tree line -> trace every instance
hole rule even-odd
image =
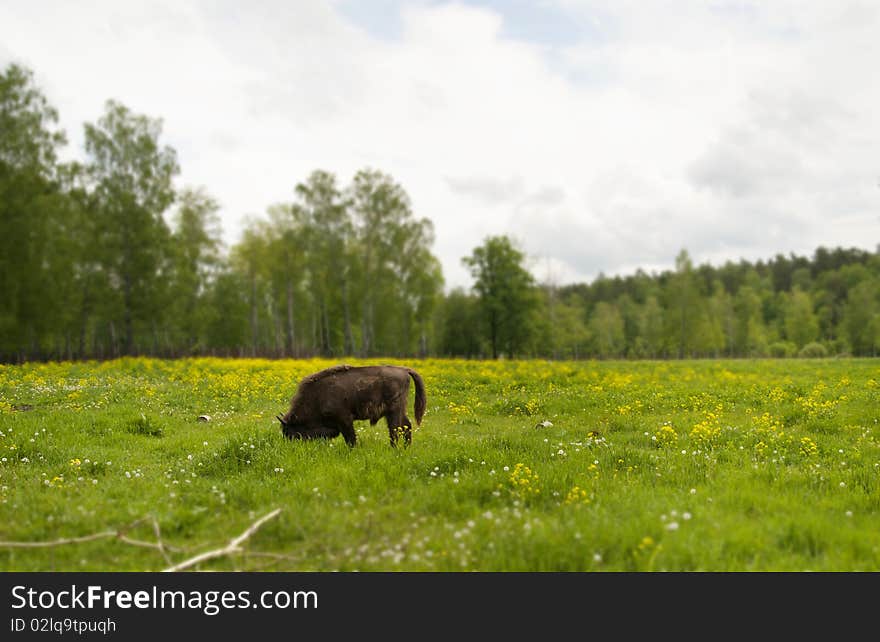
[[[777,256],[770,260],[695,266],[685,249],[678,254],[674,271],[613,277],[562,286],[535,282],[526,256],[506,235],[490,236],[462,260],[473,276],[473,288],[445,291],[441,264],[432,252],[433,222],[415,215],[407,192],[389,175],[373,168],[360,169],[345,185],[331,172],[317,169],[294,186],[290,201],[273,204],[263,215],[247,220],[239,241],[229,248],[223,245],[218,202],[202,187],[173,187],[180,170],[175,150],[161,141],[162,123],[109,99],[97,121],[84,124],[85,161],[60,162],[67,135],[58,127],[58,115],[24,67],[11,63],[0,75],[0,360],[109,358],[124,355],[186,356],[195,355],[295,357],[314,356],[417,356],[589,358],[647,358],[875,355],[880,347],[880,252],[819,247],[812,257]]]
[[[0,203],[0,360],[11,361],[44,358],[80,359],[142,354],[168,356],[205,354],[282,356],[428,353],[435,310],[443,295],[441,264],[431,252],[433,224],[414,215],[408,195],[392,177],[370,168],[359,171],[348,185],[340,185],[332,173],[318,169],[294,187],[292,201],[271,206],[264,217],[248,221],[240,242],[227,250],[223,245],[218,202],[202,188],[173,187],[180,170],[175,150],[161,142],[162,121],[135,113],[111,99],[96,122],[84,124],[86,161],[62,163],[58,154],[67,137],[58,127],[58,114],[35,84],[32,71],[12,63],[0,76]]]
[[[819,247],[811,257],[777,255],[768,261],[728,262],[719,267],[694,265],[686,249],[677,254],[674,270],[650,275],[640,271],[630,277],[598,278],[594,282],[544,290],[546,303],[570,314],[572,309],[584,312],[585,325],[571,324],[575,331],[556,336],[553,352],[571,357],[584,346],[592,357],[660,358],[838,356],[844,355],[875,356],[880,348],[880,251]],[[573,338],[583,331],[585,341]]]

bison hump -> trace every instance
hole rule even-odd
[[[329,376],[350,370],[353,366],[346,364],[340,364],[342,365],[333,366],[315,373],[307,376],[301,380],[300,384],[307,384],[315,382],[325,378]]]

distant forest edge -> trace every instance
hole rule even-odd
[[[527,268],[526,256],[505,236],[489,237],[462,260],[474,278],[473,289],[445,292],[441,264],[432,252],[433,222],[415,215],[406,191],[387,174],[367,167],[342,186],[331,172],[316,170],[294,188],[291,202],[272,205],[262,218],[248,221],[237,245],[223,248],[217,202],[202,188],[175,189],[173,181],[180,171],[175,150],[161,143],[162,121],[137,114],[112,99],[95,123],[85,123],[85,163],[61,163],[58,152],[67,143],[56,113],[26,68],[11,63],[0,73],[0,362],[51,359],[102,359],[125,355],[305,357],[309,356],[621,358],[876,356],[880,347],[880,251],[819,247],[811,257],[778,255],[768,260],[695,266],[686,250],[679,251],[673,271],[596,278],[591,284],[538,284]]]

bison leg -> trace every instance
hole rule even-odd
[[[392,419],[392,415],[388,414],[386,418],[389,434],[390,445],[395,448],[397,445],[399,434],[398,422],[396,420]]]
[[[399,436],[403,434],[405,447],[410,445],[412,436],[412,424],[406,415],[402,411],[397,413],[390,413],[386,415],[386,421],[388,426],[389,432],[390,443],[392,447],[396,447],[398,442]]]
[[[354,447],[356,443],[356,434],[352,420],[348,422],[344,422],[340,424],[340,430],[348,446]]]

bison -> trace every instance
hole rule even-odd
[[[424,381],[418,373],[410,368],[390,365],[357,367],[348,365],[338,365],[307,376],[300,381],[287,413],[275,417],[280,421],[283,434],[289,439],[334,438],[341,433],[349,447],[357,444],[353,421],[368,419],[373,426],[384,416],[387,423],[391,445],[396,447],[401,431],[407,446],[412,442],[412,425],[406,414],[410,376],[415,384],[414,414],[418,426],[421,422],[427,405]]]

